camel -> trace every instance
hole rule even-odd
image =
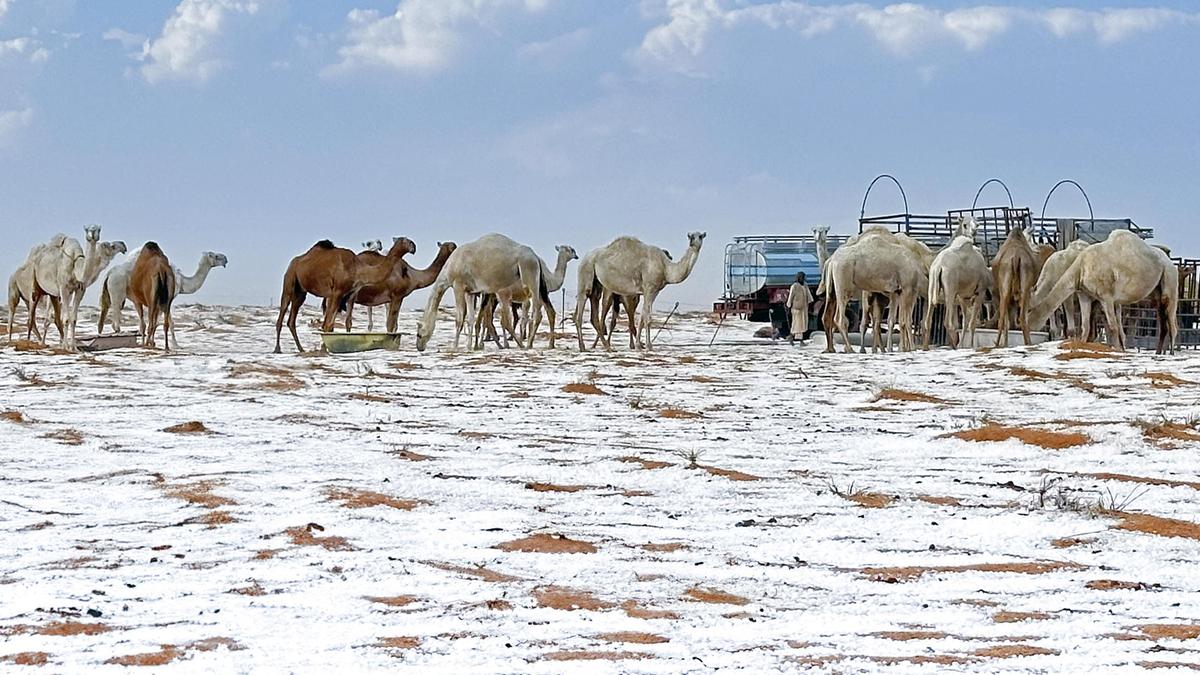
[[[144,337],[144,346],[155,348],[154,336],[160,312],[162,312],[164,336],[164,351],[170,351],[171,307],[177,293],[175,273],[169,261],[157,243],[150,241],[143,246],[136,259],[129,278],[128,293],[139,319],[140,332]]]
[[[293,258],[285,272],[279,312],[276,325],[276,342],[274,353],[281,353],[280,338],[285,316],[288,311],[288,327],[298,351],[303,351],[296,329],[296,318],[308,293],[325,299],[322,332],[333,331],[338,310],[344,306],[347,311],[346,331],[350,330],[353,305],[356,295],[361,288],[382,281],[391,270],[391,266],[416,247],[410,240],[400,237],[395,239],[383,261],[360,262],[359,257],[348,249],[338,247],[328,240],[319,241],[303,254]]]
[[[555,246],[557,255],[555,268],[551,271],[539,256],[542,284],[541,291],[550,327],[549,345],[552,350],[555,345],[555,332],[554,325],[557,318],[550,294],[561,289],[565,279],[567,264],[579,258],[574,248],[568,245]],[[474,324],[475,349],[483,349],[481,325],[485,325],[493,340],[498,338],[493,322],[494,311],[497,307],[497,298],[493,293],[483,297],[480,310]],[[519,305],[529,302],[529,298],[524,296],[524,288],[513,288],[513,309],[515,313]],[[522,325],[522,331],[528,330],[528,326]]]
[[[681,283],[688,278],[698,258],[706,233],[692,231],[688,236],[688,248],[678,262],[673,261],[662,249],[648,245],[633,237],[623,236],[596,250],[591,258],[592,265],[587,269],[580,264],[578,294],[574,318],[580,350],[584,348],[582,334],[582,315],[585,301],[597,280],[602,287],[601,306],[607,306],[615,294],[626,298],[640,294],[643,303],[637,327],[648,351],[653,349],[651,330],[653,306],[657,296],[666,285]],[[607,350],[612,350],[610,337],[605,334],[602,340]],[[594,321],[593,325],[603,334],[603,323]]]
[[[992,271],[997,299],[997,336],[996,347],[1007,347],[1010,322],[1010,306],[1016,304],[1017,321],[1022,332],[1025,344],[1031,344],[1029,312],[1032,291],[1039,272],[1039,254],[1033,247],[1022,225],[1017,225],[1009,233],[993,260]],[[1040,326],[1044,320],[1035,324]]]
[[[1063,276],[1078,257],[1081,252],[1089,246],[1088,242],[1081,240],[1074,240],[1064,250],[1053,253],[1043,264],[1033,291],[1033,297],[1040,297]],[[1051,335],[1061,338],[1078,337],[1083,339],[1087,337],[1077,324],[1075,311],[1080,300],[1077,295],[1072,294],[1062,307],[1066,317],[1066,329],[1064,333],[1058,321],[1058,307],[1049,316]]]
[[[923,348],[929,348],[933,314],[935,306],[944,299],[944,323],[951,348],[959,347],[959,338],[956,327],[957,316],[961,310],[963,321],[964,337],[969,335],[968,344],[974,346],[981,302],[990,284],[991,275],[983,255],[974,244],[975,239],[976,221],[968,217],[961,220],[950,243],[936,255],[931,265],[928,283],[928,298],[923,326]]]
[[[457,247],[453,242],[438,242],[438,253],[430,265],[423,269],[413,268],[403,258],[391,266],[387,274],[381,282],[363,287],[358,293],[355,303],[367,306],[369,312],[375,306],[387,304],[386,331],[393,334],[397,330],[399,314],[403,300],[415,291],[432,285],[443,268],[446,262]],[[360,260],[364,254],[359,253]]]
[[[458,349],[470,304],[469,294],[495,294],[500,307],[510,308],[513,299],[514,289],[520,289],[530,300],[526,314],[532,313],[532,322],[525,341],[518,340],[518,345],[523,348],[532,347],[543,311],[542,278],[542,261],[532,249],[500,234],[490,234],[458,247],[450,256],[434,283],[423,315],[418,325],[416,347],[423,352],[432,336],[438,315],[439,304],[446,291],[453,289],[455,300],[456,322],[454,349]],[[500,315],[502,327],[509,334],[513,333],[512,314],[504,310]]]
[[[587,294],[590,310],[591,323],[596,330],[596,334],[593,340],[592,349],[596,349],[606,334],[613,334],[619,321],[620,310],[623,305],[627,318],[627,328],[630,350],[645,347],[637,328],[636,317],[637,308],[640,302],[640,295],[624,296],[613,293],[606,304],[601,307],[601,301],[604,289],[594,275],[594,260],[599,248],[588,253],[580,262],[580,278],[587,277],[593,280],[592,287]],[[672,255],[667,249],[660,249],[670,262],[674,259]],[[608,323],[605,329],[606,316]],[[584,267],[591,271],[585,272]]]
[[[56,323],[60,323],[60,309],[66,309],[66,316],[61,333],[61,343],[65,349],[73,350],[77,348],[75,339],[79,305],[87,288],[93,284],[115,256],[128,250],[122,241],[99,242],[101,228],[97,225],[91,225],[85,228],[87,245],[86,252],[77,240],[58,234],[52,241],[61,241],[61,245],[42,248],[33,261],[33,284],[30,299],[29,331],[36,322],[36,311],[43,297],[50,296],[55,307]]]
[[[113,266],[108,272],[102,285],[100,299],[100,312],[97,329],[97,333],[102,333],[110,310],[112,311],[111,325],[115,333],[121,331],[123,309],[128,292],[128,284],[134,267],[140,254],[140,250],[135,250],[122,264]],[[183,294],[194,294],[200,290],[212,269],[227,266],[228,258],[224,254],[208,251],[204,251],[201,256],[194,274],[187,277],[177,265],[172,268],[175,279],[175,295],[172,300]],[[178,349],[178,344],[175,338],[172,325],[172,339]]]
[[[1166,350],[1173,354],[1178,338],[1178,321],[1177,314],[1179,279],[1178,269],[1162,250],[1148,244],[1135,234],[1126,230],[1113,230],[1105,241],[1084,248],[1060,279],[1035,296],[1029,315],[1035,326],[1044,323],[1050,314],[1077,292],[1081,302],[1082,325],[1087,327],[1090,317],[1091,302],[1100,302],[1104,312],[1108,344],[1124,351],[1125,345],[1119,307],[1151,298],[1155,301],[1160,321],[1159,354]]]
[[[10,344],[13,340],[16,307],[23,302],[27,312],[27,316],[36,312],[31,303],[34,281],[34,261],[47,247],[57,247],[62,245],[65,235],[57,235],[56,240],[34,246],[30,251],[25,261],[14,271],[9,280],[8,308],[9,318],[7,335]],[[28,341],[31,334],[39,342],[45,343],[48,338],[47,332],[51,318],[55,320],[60,336],[63,334],[60,312],[57,298],[51,297],[53,312],[49,313],[43,321],[42,330],[38,331],[37,326],[32,327],[26,337]]]
[[[927,278],[922,256],[915,255],[910,244],[901,240],[885,229],[881,232],[870,228],[838,248],[829,258],[821,284],[827,294],[827,304],[824,316],[828,353],[833,351],[832,329],[836,326],[842,336],[847,354],[853,352],[846,325],[846,308],[855,292],[885,295],[893,299],[891,313],[901,321],[901,350],[908,351],[912,348],[911,319],[917,298],[927,285]],[[880,340],[878,323],[876,323],[876,345]]]

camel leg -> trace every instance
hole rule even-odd
[[[512,293],[506,290],[504,290],[496,294],[497,302],[497,306],[506,308],[500,314],[501,329],[510,335],[515,335],[516,328],[514,324],[511,312],[508,309],[512,302]],[[517,345],[521,348],[527,348],[527,345],[519,339],[516,339]]]
[[[1077,295],[1080,306],[1080,340],[1086,342],[1090,342],[1093,337],[1092,329],[1093,327],[1091,316],[1092,312],[1093,299],[1089,296],[1081,293]]]
[[[836,301],[828,303],[834,306],[833,320],[844,342],[844,349],[845,353],[855,353],[849,338],[848,325],[848,319],[846,315],[848,305],[850,298],[848,293],[843,293],[839,288],[836,292]],[[832,301],[835,299],[831,296],[828,300]]]
[[[640,300],[640,296],[635,295],[631,296],[622,296],[622,299],[627,317],[627,324],[630,335],[630,344],[632,350],[644,346],[643,336],[638,330],[636,323],[635,318]],[[616,318],[614,315],[614,323]]]
[[[453,283],[453,290],[455,298],[455,330],[454,351],[457,352],[460,346],[460,340],[462,331],[467,318],[468,309],[472,310],[472,315],[474,315],[474,310],[473,301],[469,299],[466,291],[466,287],[460,282]]]
[[[1107,343],[1114,348],[1124,351],[1123,331],[1120,322],[1120,314],[1115,303],[1109,302],[1101,302],[1105,315],[1108,334],[1107,339]]]
[[[1019,320],[1025,345],[1029,346],[1031,342],[1029,319],[1029,309],[1032,284],[1023,281],[1021,285],[1021,293],[1019,301]]]
[[[932,319],[935,307],[935,304],[931,299],[927,304],[922,323],[923,334],[922,339],[922,346],[923,350],[928,350],[930,346],[930,338],[932,323]],[[948,305],[951,301],[948,297],[946,301]],[[953,340],[950,345],[953,346]]]
[[[35,283],[30,304],[29,315],[27,319],[27,327],[26,342],[31,341],[32,335],[35,329],[36,316],[38,305],[45,294]],[[39,337],[39,341],[44,344],[44,340]]]
[[[1063,338],[1066,339],[1072,338],[1077,336],[1079,331],[1079,327],[1076,320],[1075,313],[1075,309],[1078,304],[1076,296],[1072,295],[1066,302],[1063,307],[1065,312],[1066,320],[1066,330],[1064,331]]]
[[[298,352],[304,351],[298,338],[297,329],[297,319],[307,294],[302,290],[292,298],[287,325],[292,336]]]
[[[834,321],[836,314],[836,301],[834,292],[827,292],[822,310],[821,320],[826,339],[826,348],[825,353],[835,353],[833,337],[834,329]]]
[[[860,344],[860,353],[866,353],[866,334],[868,322],[870,320],[871,306],[871,300],[868,293],[862,291],[860,299]],[[876,343],[872,348],[878,348]]]
[[[556,310],[552,302],[547,304],[546,305],[546,313],[549,320],[550,333],[549,346],[550,350],[555,348],[555,323],[557,318],[556,314]]]
[[[997,322],[997,337],[995,346],[998,348],[1008,346],[1009,311],[1009,293],[1007,288],[1001,288],[1000,292],[1000,296],[996,312]]]
[[[401,310],[402,298],[399,298],[388,303],[385,327],[388,333],[393,333],[397,332],[399,311]],[[369,326],[370,331],[374,329]],[[371,320],[369,315],[369,321]]]
[[[650,292],[643,291],[644,302],[641,312],[641,320],[639,324],[639,337],[638,341],[639,345],[644,342],[644,349],[649,351],[653,349],[653,332],[652,328],[653,306],[659,291],[655,290]]]
[[[289,292],[287,281],[285,277],[285,287],[281,297],[279,310],[276,325],[277,338],[275,347],[273,353],[281,353],[280,337],[284,321],[285,313],[287,312],[292,301],[292,298]]]

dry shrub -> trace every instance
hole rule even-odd
[[[162,431],[170,433],[183,434],[210,433],[210,431],[201,421],[190,421],[162,429]]]
[[[400,636],[394,637],[379,638],[375,646],[380,648],[391,649],[414,649],[420,646],[422,640],[418,637],[412,636]]]
[[[660,417],[675,419],[693,419],[702,417],[702,413],[693,412],[671,407],[659,409],[658,413]]]
[[[589,382],[578,382],[565,385],[562,390],[567,393],[589,395],[607,395],[603,391],[593,384]]]
[[[530,394],[526,391],[517,391],[510,393],[506,396],[511,399],[525,399],[530,398]]]
[[[485,601],[484,605],[490,610],[497,611],[507,611],[513,609],[513,605],[508,601],[501,599],[495,599],[491,600]]]
[[[597,635],[598,639],[610,642],[641,644],[660,644],[669,642],[668,638],[651,633],[627,631],[604,633]]]
[[[22,424],[26,424],[30,421],[23,415],[23,413],[17,410],[7,410],[0,413],[0,420]]]
[[[406,500],[386,495],[373,491],[350,488],[331,487],[324,490],[327,500],[332,501],[340,501],[344,507],[353,509],[368,508],[378,506],[384,506],[407,511],[429,503],[421,500]]]
[[[293,371],[282,368],[257,364],[237,364],[230,369],[230,378],[240,378],[250,375],[259,376],[258,388],[278,391],[292,391],[305,387],[304,383]]]
[[[758,476],[734,470],[722,469],[710,466],[700,466],[703,470],[712,475],[726,478],[730,480],[742,482],[758,481],[763,479]]]
[[[252,559],[259,560],[265,560],[274,559],[281,550],[282,549],[263,549],[256,552]]]
[[[264,588],[259,582],[252,580],[252,583],[246,586],[232,589],[228,592],[234,594],[255,597],[266,595],[266,591]]]
[[[524,484],[524,488],[538,492],[575,493],[589,488],[591,486],[581,485],[558,485],[546,483],[534,482],[529,482]]]
[[[617,458],[617,461],[628,463],[635,463],[640,465],[644,469],[651,470],[664,468],[672,466],[672,463],[655,460],[650,460],[634,456],[624,456]]]
[[[371,602],[385,605],[391,607],[403,607],[418,601],[418,599],[412,596],[402,595],[396,596],[366,596],[365,599]]]
[[[695,357],[686,355],[679,357],[679,363],[687,365],[697,363],[697,359]]]
[[[934,505],[947,506],[961,506],[962,502],[959,498],[944,496],[919,495],[916,500]]]
[[[509,575],[494,571],[482,566],[468,567],[455,565],[448,563],[432,561],[424,561],[424,563],[438,569],[474,577],[487,582],[500,583],[520,581],[520,577]]]
[[[867,657],[873,662],[888,665],[910,664],[919,665],[931,664],[936,665],[962,665],[971,663],[975,660],[966,657],[941,654],[924,654],[909,656],[875,656]]]
[[[30,666],[39,666],[46,665],[49,661],[50,654],[44,652],[30,651],[0,656],[0,663],[10,663],[15,665]]]
[[[845,498],[861,506],[868,508],[884,508],[895,502],[897,498],[891,495],[865,492],[860,492],[846,495]]]
[[[110,626],[100,623],[69,621],[59,621],[47,624],[37,629],[35,633],[39,635],[54,636],[70,636],[85,635],[92,636],[102,634],[113,630]]]
[[[620,495],[628,498],[645,497],[655,496],[653,492],[641,490],[627,490],[629,489],[620,491]]]
[[[171,485],[167,484],[161,476],[156,476],[155,485],[168,497],[180,499],[192,504],[211,509],[236,504],[233,500],[213,494],[212,489],[222,484],[218,481],[212,480],[206,480],[190,483]]]
[[[1013,645],[1001,645],[979,649],[972,653],[974,656],[986,658],[995,658],[997,659],[1006,658],[1047,655],[1056,655],[1060,653],[1057,650],[1029,645],[1021,644],[1015,644]]]
[[[1157,640],[1162,639],[1189,640],[1200,638],[1200,624],[1147,624],[1136,627],[1136,630],[1149,637]]]
[[[77,446],[84,443],[84,437],[79,431],[70,428],[66,428],[42,434],[42,438],[54,440],[61,444]]]
[[[431,456],[425,455],[411,451],[406,448],[390,450],[389,453],[406,460],[411,461],[425,461],[431,459]]]
[[[540,607],[570,611],[581,610],[596,611],[616,607],[614,603],[598,599],[588,591],[579,590],[556,586],[547,586],[534,589],[531,593]]]
[[[1180,378],[1171,373],[1159,371],[1150,371],[1143,373],[1143,376],[1151,380],[1153,386],[1160,388],[1170,388],[1183,385],[1194,385],[1198,383]]]
[[[643,652],[590,651],[586,650],[567,650],[546,654],[542,659],[552,661],[597,661],[640,660],[654,657],[653,655]]]
[[[1200,663],[1193,663],[1173,661],[1140,661],[1135,664],[1141,668],[1147,670],[1170,669],[1174,670],[1185,669],[1196,671],[1200,671]]]
[[[696,587],[685,592],[684,597],[692,601],[715,604],[745,605],[750,603],[749,599],[730,593],[714,589],[707,589]]]
[[[561,535],[543,534],[531,535],[523,538],[499,544],[493,548],[509,552],[564,553],[595,553],[598,549],[590,542],[574,540]]]
[[[1094,543],[1096,540],[1093,538],[1085,538],[1067,537],[1053,540],[1051,544],[1053,547],[1062,549],[1067,548]]]
[[[628,600],[621,603],[620,608],[631,618],[647,620],[656,619],[675,620],[679,618],[678,613],[668,610],[661,610],[649,608],[643,606],[635,600]]]
[[[390,403],[392,399],[382,396],[366,393],[356,392],[349,395],[349,399],[371,402],[386,403]]]
[[[691,381],[698,383],[710,384],[719,382],[720,380],[716,378],[704,375],[692,375],[690,378]]]
[[[867,634],[873,637],[877,637],[890,640],[897,641],[932,640],[942,639],[949,636],[947,633],[936,631],[884,631]]]
[[[1145,440],[1165,449],[1172,449],[1178,446],[1171,441],[1200,441],[1200,435],[1193,426],[1184,422],[1176,422],[1163,418],[1159,420],[1134,420],[1132,424],[1141,429]]]
[[[1046,380],[1059,379],[1060,375],[1055,375],[1023,367],[1014,367],[1009,370],[1011,374],[1028,379],[1035,380]]]
[[[132,666],[163,666],[173,661],[185,653],[174,645],[161,645],[160,651],[113,657],[104,662],[109,665]]]
[[[980,428],[951,433],[946,436],[974,442],[997,442],[1015,439],[1027,444],[1049,449],[1063,449],[1085,445],[1091,442],[1090,437],[1080,432],[1060,432],[1030,427],[1012,427],[990,423]]]
[[[955,566],[912,566],[890,567],[869,567],[859,570],[863,575],[875,581],[895,583],[913,580],[930,573],[957,573],[974,572],[1035,574],[1044,574],[1059,571],[1083,569],[1083,566],[1074,563],[1051,561],[1046,562],[1000,563],[975,564]]]
[[[1116,529],[1152,534],[1157,536],[1200,540],[1200,525],[1194,522],[1161,517],[1148,514],[1117,511],[1101,511],[1105,515],[1118,518],[1121,522],[1117,525]]]
[[[207,525],[210,529],[222,525],[239,522],[233,515],[226,511],[220,510],[212,510],[200,516],[187,519],[183,524],[200,524]]]
[[[663,543],[659,544],[655,543],[649,543],[641,545],[641,548],[647,551],[656,552],[674,552],[689,548],[686,544],[679,542],[673,542],[671,543]]]
[[[906,402],[919,402],[935,404],[949,404],[947,400],[931,395],[889,387],[878,390],[870,402],[877,402],[883,400],[890,400]]]
[[[1027,621],[1036,621],[1047,620],[1054,617],[1050,614],[1039,612],[1027,612],[1003,611],[992,615],[992,620],[997,623],[1017,623]]]
[[[1092,590],[1148,590],[1150,586],[1142,582],[1135,582],[1107,579],[1099,579],[1090,581],[1085,584],[1085,588]]]
[[[323,531],[324,528],[314,523],[310,523],[306,525],[289,528],[284,531],[291,539],[292,544],[298,546],[318,546],[331,551],[352,551],[357,549],[349,543],[346,538],[338,536],[315,536],[312,530]]]
[[[1123,474],[1109,473],[1090,473],[1082,475],[1101,480],[1108,480],[1160,486],[1175,487],[1188,487],[1196,490],[1200,490],[1200,482],[1184,481],[1162,478],[1142,477]]]

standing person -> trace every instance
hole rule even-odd
[[[791,312],[791,328],[789,342],[794,343],[798,333],[803,344],[805,334],[808,328],[809,307],[813,300],[811,293],[806,283],[806,276],[802,271],[796,274],[796,281],[791,285],[786,305]]]

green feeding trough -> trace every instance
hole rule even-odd
[[[324,347],[329,353],[350,353],[374,350],[397,350],[400,345],[401,333],[381,333],[377,332],[359,333],[333,332],[322,332],[321,336]]]

